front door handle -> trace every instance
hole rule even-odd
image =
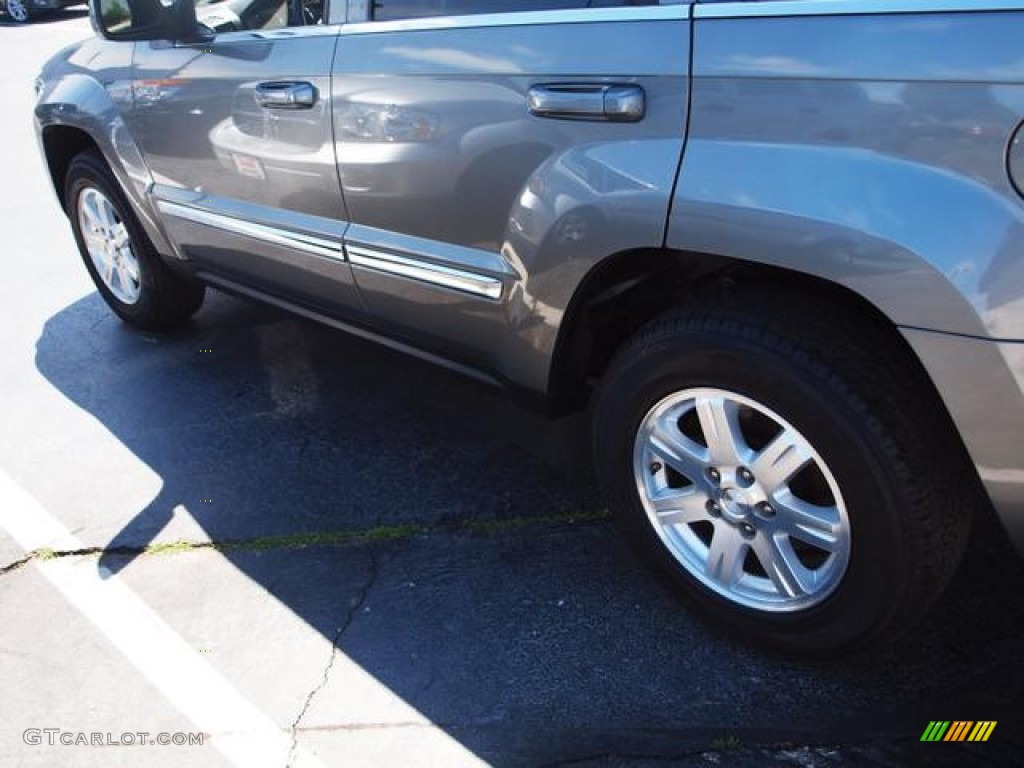
[[[267,82],[259,84],[256,88],[255,95],[256,103],[265,109],[309,109],[317,102],[317,90],[311,83],[288,81],[286,82]]]
[[[583,120],[599,120],[619,122],[636,122],[641,120],[645,113],[645,92],[640,85],[564,84],[531,86],[528,95],[528,108],[530,113],[540,117]]]

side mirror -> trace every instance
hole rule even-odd
[[[90,0],[89,6],[91,23],[97,33],[107,39],[118,41],[153,40],[171,40],[191,43],[210,41],[213,37],[213,31],[197,22],[195,13],[194,0],[175,0],[167,6],[160,0]]]

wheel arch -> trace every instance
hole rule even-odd
[[[52,73],[35,108],[35,117],[40,146],[57,196],[63,209],[67,212],[67,202],[64,198],[64,187],[67,171],[72,159],[81,152],[93,149],[99,152],[119,183],[146,232],[160,253],[169,256],[177,255],[163,231],[148,199],[147,191],[152,182],[152,177],[140,151],[123,118],[122,108],[97,80],[82,73]]]
[[[585,408],[592,384],[600,377],[616,349],[642,325],[673,306],[681,305],[694,296],[711,292],[727,292],[739,285],[757,284],[761,290],[814,296],[819,303],[847,317],[868,332],[884,336],[898,353],[913,361],[923,376],[931,383],[927,370],[894,321],[879,306],[847,286],[807,273],[715,254],[666,249],[621,252],[601,261],[584,276],[568,305],[554,347],[548,383],[548,410],[557,415]],[[932,394],[948,417],[948,412],[932,383]]]
[[[585,276],[569,304],[554,347],[546,403],[550,415],[566,415],[587,408],[592,393],[615,353],[638,329],[673,307],[685,306],[687,302],[729,301],[729,293],[740,292],[756,285],[758,290],[784,297],[788,295],[806,305],[805,297],[810,297],[811,303],[876,344],[880,352],[901,359],[916,378],[917,391],[931,404],[952,449],[975,482],[979,500],[986,496],[976,467],[969,435],[961,434],[955,414],[941,394],[928,364],[896,323],[882,309],[847,286],[805,273],[717,255],[670,250],[648,250],[620,253],[598,264]]]
[[[65,213],[68,214],[68,202],[65,195],[65,185],[68,169],[74,157],[84,151],[93,150],[102,153],[98,144],[88,132],[79,127],[60,124],[44,126],[41,132],[41,140],[44,157],[54,191]]]

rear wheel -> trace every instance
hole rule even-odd
[[[597,468],[624,530],[680,595],[744,634],[790,651],[829,653],[891,638],[911,624],[939,594],[960,560],[977,485],[927,379],[888,334],[795,296],[773,301],[753,295],[695,302],[692,310],[663,316],[646,327],[616,355],[606,374],[596,404],[594,440]]]
[[[68,211],[75,238],[87,269],[100,294],[115,313],[127,323],[146,330],[166,330],[182,323],[194,314],[202,304],[205,290],[202,284],[176,274],[164,263],[134,215],[128,202],[101,155],[92,149],[75,156],[69,167],[65,190]]]

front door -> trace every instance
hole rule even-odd
[[[134,104],[129,126],[145,156],[155,182],[152,194],[173,242],[208,277],[261,290],[316,309],[341,314],[357,311],[360,305],[341,244],[347,218],[339,184],[331,132],[330,71],[339,28],[320,24],[323,7],[318,0],[199,0],[196,18],[218,32],[209,43],[140,42],[136,45],[133,86]]]

